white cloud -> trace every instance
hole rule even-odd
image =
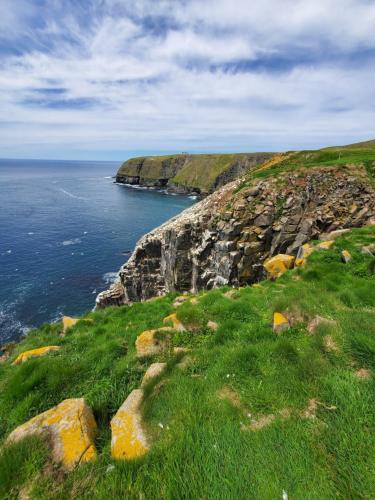
[[[347,55],[353,53],[360,57],[363,50],[374,49],[375,8],[372,3],[347,0],[251,1],[237,0],[235,5],[229,0],[174,2],[135,1],[129,10],[130,2],[110,0],[93,2],[91,11],[74,10],[70,2],[50,2],[43,23],[32,25],[33,12],[16,16],[23,4],[17,0],[6,4],[7,16],[15,18],[14,25],[33,42],[18,55],[2,55],[0,63],[1,148],[4,156],[26,155],[27,151],[37,151],[38,156],[49,155],[62,156],[73,150],[91,151],[94,159],[97,151],[128,150],[225,150],[284,149],[315,146],[375,136],[374,105],[375,89],[369,83],[375,78],[375,63],[367,57],[360,66]],[[289,62],[281,70],[263,63],[276,56]],[[50,87],[65,90],[44,95],[36,90]],[[14,42],[14,33],[4,34],[13,41],[2,44],[4,49]],[[238,71],[235,64],[245,60],[249,64]]]

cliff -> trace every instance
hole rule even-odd
[[[251,154],[208,154],[196,155],[182,154],[176,155],[132,158],[123,163],[116,175],[116,181],[120,183],[153,187],[165,188],[171,191],[185,193],[192,192],[206,194],[211,192],[229,182],[262,163],[272,155],[268,153],[253,153]]]
[[[360,153],[350,149],[344,154],[335,151],[303,152],[277,155],[251,171],[246,177],[229,183],[200,202],[145,236],[139,241],[129,261],[120,269],[118,281],[108,290],[98,295],[96,303],[97,308],[146,300],[152,297],[175,291],[196,291],[225,285],[240,286],[256,282],[264,278],[265,274],[262,264],[268,258],[279,253],[296,255],[300,247],[308,241],[319,238],[320,234],[346,228],[358,227],[375,222],[375,200],[372,175],[375,157],[375,150]]]

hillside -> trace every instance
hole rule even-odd
[[[284,491],[290,499],[372,498],[374,493],[375,456],[374,370],[375,366],[374,311],[375,300],[373,243],[375,238],[375,226],[348,231],[328,249],[313,252],[304,266],[288,271],[276,280],[236,289],[226,287],[176,299],[176,294],[128,307],[108,308],[88,315],[60,337],[61,324],[47,325],[30,333],[0,364],[0,435],[2,440],[17,426],[68,398],[85,398],[99,426],[94,443],[98,459],[80,465],[68,474],[51,463],[47,445],[36,437],[3,449],[0,458],[0,498],[131,498],[257,498],[262,499],[281,498]],[[111,459],[110,421],[129,394],[139,386],[146,371],[153,362],[167,362],[164,372],[146,382],[140,418],[151,451],[134,461]],[[178,320],[171,318],[175,329],[185,325],[186,331],[160,331],[158,339],[160,350],[150,357],[137,358],[135,341],[143,331],[163,327],[163,318],[176,311]],[[35,358],[15,366],[11,364],[21,352],[53,344],[61,349],[43,357]],[[274,312],[285,314],[290,326],[277,334],[271,329]],[[342,250],[350,251],[352,259],[347,264],[342,261]]]
[[[272,155],[268,153],[254,153],[252,154],[201,154],[193,155],[187,154],[132,158],[123,163],[116,175],[116,182],[137,185],[167,188],[172,191],[185,193],[192,192],[206,194],[243,174],[251,168],[263,162]]]

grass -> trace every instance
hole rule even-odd
[[[131,307],[111,308],[89,314],[94,323],[79,322],[64,338],[59,336],[60,325],[46,325],[32,332],[16,347],[9,362],[0,364],[0,440],[19,424],[69,397],[85,397],[94,412],[99,428],[97,443],[99,458],[95,463],[83,465],[65,476],[55,467],[49,467],[45,444],[36,441],[5,449],[0,456],[0,498],[15,498],[27,486],[31,498],[128,498],[275,499],[286,491],[291,499],[373,498],[375,490],[375,389],[375,291],[374,258],[361,253],[361,246],[374,242],[375,228],[354,229],[339,239],[330,250],[313,253],[305,267],[290,271],[274,282],[266,281],[259,287],[238,288],[230,299],[224,295],[228,287],[199,294],[197,306],[185,301],[177,310],[178,318],[190,327],[190,331],[175,333],[168,351],[150,360],[136,360],[134,341],[141,331],[162,326],[164,317],[173,312],[174,294]],[[138,386],[148,366],[155,360],[169,362],[166,373],[148,386],[143,411],[145,425],[153,446],[148,456],[132,462],[113,462],[110,457],[110,420],[129,393]],[[61,351],[15,366],[9,364],[19,352],[49,344],[62,345]],[[294,319],[292,328],[278,336],[272,332],[273,311],[284,312]],[[189,362],[182,370],[175,365],[180,360],[173,355],[172,346],[190,347]],[[318,314],[334,322],[320,325],[313,335],[307,332],[307,323]],[[318,401],[313,419],[303,416],[311,400]],[[345,247],[354,257],[350,263],[342,264],[340,254]],[[253,431],[251,425],[271,416],[273,420],[262,428]],[[355,372],[362,367],[369,370],[369,378],[359,378]],[[206,327],[208,319],[217,322],[219,326],[215,332]],[[327,348],[327,337],[336,348]]]

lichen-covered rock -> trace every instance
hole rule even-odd
[[[288,270],[292,268],[295,260],[294,256],[282,254],[278,254],[278,255],[266,260],[263,265],[267,272],[269,277],[272,279],[276,279]]]
[[[79,318],[75,318],[67,316],[63,316],[62,322],[63,324],[63,333],[65,334],[69,328],[73,327],[79,320]]]
[[[182,322],[178,319],[176,313],[172,313],[172,314],[164,318],[163,322],[166,323],[170,323],[170,321],[173,325],[173,329],[177,331],[185,331],[186,329]]]
[[[112,437],[111,444],[111,454],[114,459],[133,459],[144,455],[149,449],[148,441],[142,426],[141,407],[144,395],[143,389],[137,389],[132,391],[115,415],[111,422]]]
[[[350,231],[350,229],[341,229],[339,230],[333,231],[329,233],[324,233],[320,234],[319,239],[319,240],[323,241],[327,241],[334,240],[341,236]]]
[[[313,246],[307,243],[306,243],[299,248],[295,262],[295,267],[299,267],[303,266],[306,262],[306,259],[311,255],[314,250]]]
[[[141,387],[142,387],[147,384],[150,380],[162,374],[166,368],[167,364],[165,363],[152,363],[145,373],[144,376],[142,380]]]
[[[322,250],[326,250],[330,249],[333,244],[334,244],[334,240],[326,240],[316,245],[316,249]]]
[[[211,320],[210,319],[207,323],[207,328],[211,329],[211,330],[215,331],[217,330],[219,326],[218,323],[215,322]]]
[[[46,436],[51,443],[53,460],[57,463],[61,463],[66,469],[71,469],[83,462],[94,460],[96,457],[96,452],[94,441],[97,426],[91,410],[87,405],[83,398],[78,399],[69,399],[65,400],[58,405],[35,417],[24,424],[16,428],[9,436],[7,440],[8,444],[14,443],[32,435]]]
[[[255,283],[265,278],[264,261],[278,254],[296,255],[300,247],[324,234],[361,226],[371,222],[375,214],[375,195],[365,171],[361,173],[358,168],[339,167],[310,168],[306,171],[285,172],[277,176],[255,181],[253,186],[238,190],[241,179],[228,184],[143,237],[138,243],[132,256],[119,272],[119,282],[115,286],[119,295],[112,301],[110,292],[102,299],[98,297],[97,307],[141,301],[170,292],[185,292],[195,293],[199,290],[228,285],[236,287]],[[357,208],[353,211],[354,203]]]
[[[141,333],[137,338],[135,344],[138,357],[146,357],[155,355],[160,353],[164,351],[168,344],[168,340],[169,338],[168,333],[174,330],[170,327],[164,327],[157,329],[151,330],[147,330]]]
[[[51,352],[52,351],[56,351],[62,348],[60,347],[62,346],[44,346],[46,347],[42,347],[31,350],[26,351],[18,355],[16,359],[14,360],[12,364],[14,365],[18,365],[30,359],[31,358],[43,356]]]
[[[285,330],[290,328],[290,324],[288,320],[282,313],[276,312],[275,312],[273,316],[273,331],[278,334]]]
[[[341,253],[341,257],[343,262],[345,263],[349,263],[352,259],[352,257],[348,250],[343,250]]]

